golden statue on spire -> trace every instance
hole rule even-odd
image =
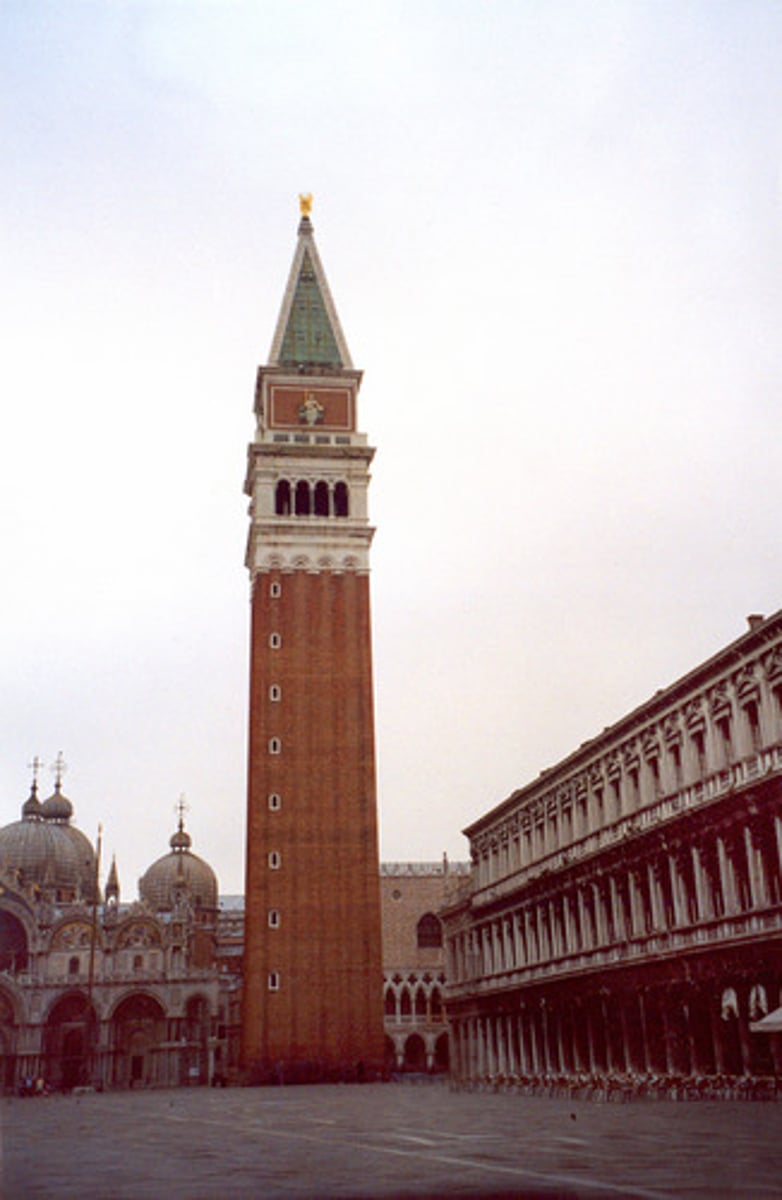
[[[304,194],[299,194],[300,213],[302,217],[309,218],[312,209],[313,199],[311,192]]]

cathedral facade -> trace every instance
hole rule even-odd
[[[252,592],[242,1062],[257,1077],[311,1078],[342,1074],[350,1066],[378,1070],[383,1060],[382,986],[369,587],[369,551],[373,533],[367,514],[369,467],[374,453],[358,426],[357,404],[361,375],[353,366],[317,250],[305,198],[294,257],[268,364],[258,370],[255,404],[256,434],[249,448],[246,490],[251,499],[247,560]]]
[[[623,1075],[659,1079],[770,1076],[782,1073],[780,1005],[782,1001],[782,612],[768,618],[752,617],[744,635],[474,822],[467,830],[473,866],[472,882],[444,913],[448,962],[447,1008],[452,1032],[452,1070],[463,1082],[571,1075]]]
[[[218,911],[217,880],[209,865],[193,853],[181,817],[167,853],[152,864],[139,882],[139,900],[122,904],[115,864],[110,868],[103,897],[98,888],[98,855],[87,837],[72,824],[72,804],[62,792],[59,779],[53,795],[40,803],[35,782],[18,821],[0,829],[0,1091],[26,1093],[40,1084],[58,1090],[144,1086],[178,1086],[209,1082],[224,1069],[224,1048],[218,1035],[221,994],[214,953]]]

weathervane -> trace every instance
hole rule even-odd
[[[313,201],[312,193],[307,193],[305,194],[299,194],[300,213],[302,217],[309,217],[312,209]]]

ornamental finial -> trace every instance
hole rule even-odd
[[[313,199],[311,192],[304,194],[299,194],[300,213],[302,217],[307,218],[309,217],[312,209]]]

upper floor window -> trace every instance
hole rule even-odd
[[[675,787],[681,786],[682,778],[681,750],[678,743],[673,743],[670,747],[670,753],[673,770]]]
[[[705,737],[703,730],[699,729],[692,732],[691,737],[696,759],[698,773],[702,775],[706,770]]]
[[[647,760],[650,774],[652,779],[653,787],[653,792],[655,797],[659,795],[661,790],[660,772],[659,759],[654,755]]]
[[[721,745],[724,761],[726,765],[731,761],[732,753],[732,724],[730,714],[726,714],[717,719],[716,725]]]
[[[755,750],[759,749],[761,740],[760,733],[760,723],[758,706],[757,702],[753,699],[744,706],[744,710],[746,717],[749,730],[752,749]]]
[[[74,956],[69,959],[68,970],[70,975],[78,975],[80,967],[80,961],[78,956]]]
[[[417,943],[419,948],[438,948],[442,946],[442,929],[441,922],[435,914],[430,912],[423,915],[417,924]]]

